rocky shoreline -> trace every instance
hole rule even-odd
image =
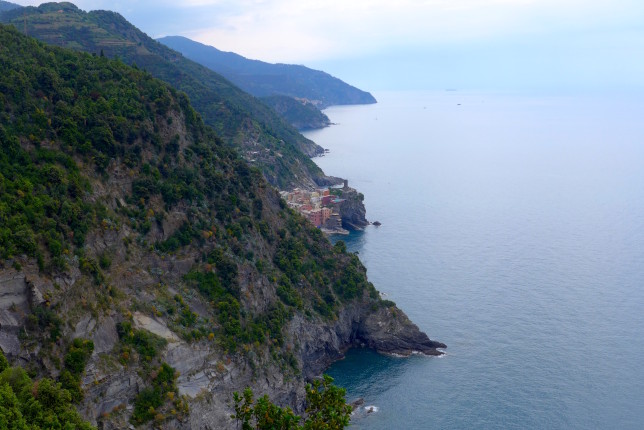
[[[297,413],[303,413],[306,382],[318,377],[334,362],[343,358],[350,348],[370,348],[380,353],[407,356],[416,353],[438,357],[446,344],[432,340],[415,325],[406,315],[391,302],[374,300],[365,293],[362,298],[345,305],[333,321],[296,314],[285,327],[286,348],[292,351],[301,370],[301,377],[289,376],[266,356],[253,355],[254,366],[249,367],[249,358],[242,354],[229,355],[210,345],[208,341],[187,342],[171,330],[164,319],[137,312],[133,313],[134,328],[148,331],[165,339],[168,343],[163,352],[163,359],[178,371],[178,394],[187,397],[191,412],[185,421],[176,421],[166,428],[186,429],[209,428],[232,428],[230,403],[231,393],[249,386],[258,394],[266,394],[278,404],[291,405]],[[147,385],[135,367],[106,367],[103,357],[115,348],[119,341],[115,324],[122,318],[116,311],[100,316],[94,316],[90,313],[80,316],[67,335],[93,340],[95,349],[86,369],[82,382],[86,395],[80,409],[85,417],[105,430],[128,427],[127,416],[132,410],[132,397]],[[5,339],[1,347],[9,357],[25,364],[38,359],[31,348],[20,343],[15,328],[25,323],[7,324],[19,315],[24,315],[41,302],[43,292],[47,293],[52,287],[47,280],[40,277],[35,267],[28,265],[21,272],[3,269],[0,283],[6,293],[0,304],[0,312],[3,316],[0,334]],[[167,274],[172,270],[182,271],[180,261],[156,261],[158,268]],[[66,280],[69,289],[79,280],[74,276]],[[43,362],[55,374],[55,367]],[[108,413],[111,420],[101,420]]]
[[[16,123],[0,130],[10,145],[3,146],[6,162],[1,163],[7,191],[3,204],[11,223],[4,226],[0,264],[0,346],[12,366],[20,366],[34,378],[52,378],[68,390],[84,419],[102,430],[131,428],[198,429],[232,429],[233,393],[249,387],[259,396],[268,395],[273,402],[303,412],[306,384],[352,347],[369,347],[384,353],[437,355],[444,345],[430,340],[391,302],[384,300],[367,278],[359,258],[344,247],[331,245],[319,229],[287,206],[275,188],[203,124],[186,97],[143,72],[103,58],[51,49],[19,35],[16,30],[0,26],[5,49],[0,54],[10,73],[22,74],[25,66],[57,85],[42,87],[40,80],[27,81],[23,95],[7,98],[9,112],[20,112],[28,105],[39,105],[56,120],[35,122],[15,114]],[[344,195],[346,224],[357,229],[367,224],[362,195],[346,186],[336,194]],[[241,136],[259,155],[280,158],[285,154],[257,146],[259,134]],[[82,97],[67,111],[54,101],[91,89],[98,97]],[[103,126],[105,107],[101,94],[110,99],[120,116]],[[60,136],[55,123],[68,121],[79,146]],[[281,163],[279,169],[308,184],[309,180]],[[35,125],[41,137],[25,134]],[[71,110],[88,114],[81,121]],[[88,73],[102,78],[86,80]]]

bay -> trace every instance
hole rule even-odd
[[[402,308],[431,338],[448,344],[444,358],[412,357],[405,359],[384,356],[356,349],[329,369],[337,384],[346,388],[350,400],[361,396],[378,411],[354,417],[352,429],[568,428],[576,429],[609,428],[632,429],[644,427],[644,258],[644,123],[640,119],[644,106],[641,98],[627,95],[544,95],[450,91],[436,92],[379,93],[377,105],[332,107],[324,111],[336,125],[305,134],[331,153],[315,160],[327,174],[349,178],[349,184],[364,193],[368,219],[383,223],[343,238],[367,267],[370,280]]]

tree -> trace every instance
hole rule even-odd
[[[307,416],[301,425],[302,418],[294,413],[289,407],[282,408],[272,403],[266,394],[254,402],[251,388],[246,388],[241,396],[237,391],[233,395],[235,406],[235,414],[231,416],[243,430],[337,430],[345,428],[349,423],[352,407],[346,404],[345,390],[332,384],[334,379],[325,374],[322,379],[314,381],[312,385],[306,385],[306,397],[307,403],[306,412]]]
[[[69,392],[58,383],[48,378],[44,378],[34,381],[28,376],[25,370],[19,367],[10,367],[4,355],[0,351],[0,369],[4,368],[0,374],[0,429],[24,430],[45,428],[52,429],[65,429],[88,430],[94,429],[90,424],[83,420],[71,403],[72,398]]]
[[[307,418],[302,429],[309,430],[331,430],[342,429],[349,424],[352,407],[346,404],[345,389],[336,386],[332,384],[333,378],[327,375],[323,375],[323,379],[314,381],[313,385],[307,385],[307,409],[306,407]]]

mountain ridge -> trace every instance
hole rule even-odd
[[[272,95],[263,97],[260,99],[269,106],[289,122],[292,126],[301,131],[323,128],[331,125],[330,118],[311,103],[305,100],[299,99],[284,95]]]
[[[325,72],[309,68],[305,66],[280,63],[275,64],[246,58],[236,53],[222,51],[214,47],[180,36],[166,36],[157,40],[181,53],[187,57],[221,74],[246,91],[258,97],[264,97],[276,95],[284,95],[296,98],[304,99],[321,109],[334,105],[359,104],[370,104],[378,102],[371,94],[346,83],[339,79]]]
[[[6,11],[20,8],[23,6],[2,0],[0,0],[0,13]]]
[[[71,3],[45,3],[37,7],[25,7],[0,13],[0,22],[13,24],[17,29],[48,43],[112,58],[117,57],[129,64],[135,64],[186,93],[207,124],[213,127],[224,140],[239,148],[248,162],[260,168],[269,182],[283,190],[299,186],[308,188],[337,183],[339,179],[326,176],[310,157],[323,154],[323,149],[303,136],[263,103],[238,88],[224,77],[184,57],[179,53],[154,40],[134,26],[118,13],[103,10],[84,12]]]

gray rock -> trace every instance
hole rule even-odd
[[[118,342],[119,340],[118,334],[116,328],[116,323],[112,317],[108,316],[100,319],[96,326],[95,330],[91,337],[94,344],[94,355],[110,352]]]
[[[339,212],[342,219],[342,224],[345,229],[352,230],[361,230],[369,224],[366,218],[366,210],[360,194],[354,189],[349,187],[342,188],[342,194],[340,197],[345,200],[341,203],[340,202]]]
[[[16,334],[8,333],[0,331],[0,348],[7,358],[11,358],[19,355],[20,351],[20,343],[18,338]]]
[[[28,305],[28,296],[27,287],[24,274],[16,272],[12,269],[7,271],[0,272],[0,309],[9,309],[13,307],[26,308]]]
[[[11,269],[0,272],[0,348],[7,357],[11,359],[19,356],[21,352],[21,346],[18,337],[19,329],[24,325],[25,317],[29,311],[29,296],[24,274]]]
[[[180,338],[174,333],[169,329],[165,323],[154,318],[149,317],[139,312],[135,312],[133,315],[134,324],[135,328],[139,329],[143,329],[148,331],[165,339],[170,342],[179,342]]]
[[[96,321],[88,315],[86,315],[76,324],[73,336],[75,338],[89,338],[92,332],[96,325]]]
[[[94,424],[96,424],[97,420],[102,414],[111,412],[116,408],[122,408],[131,403],[136,395],[145,384],[141,378],[133,371],[125,369],[113,370],[108,374],[93,367],[87,369],[83,388],[85,391],[84,401],[80,408],[82,414]]]
[[[289,335],[299,347],[299,356],[304,376],[309,379],[319,376],[329,365],[341,358],[350,347],[369,347],[381,353],[407,356],[414,353],[436,356],[444,354],[436,348],[446,348],[444,344],[432,340],[415,325],[409,319],[401,310],[395,307],[384,307],[373,310],[369,304],[354,303],[345,307],[340,313],[338,319],[331,324],[319,321],[305,319],[297,314],[288,325]]]
[[[44,305],[46,302],[40,288],[35,281],[27,280],[27,284],[29,291],[28,301],[29,301],[31,307],[33,308]]]
[[[444,354],[436,348],[446,348],[445,344],[432,340],[414,324],[410,321],[406,314],[396,307],[383,307],[370,314],[363,320],[357,333],[357,339],[363,342],[368,347],[382,353],[402,355],[407,356],[413,353],[421,353],[436,356]]]
[[[4,309],[0,309],[0,332],[10,332],[14,333],[18,331],[21,325],[21,319],[16,312]]]

